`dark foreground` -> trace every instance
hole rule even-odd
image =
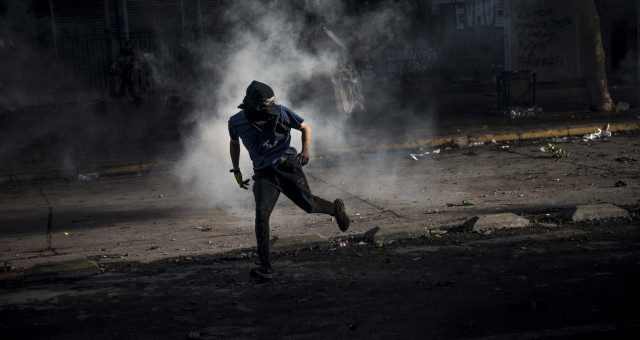
[[[219,258],[182,258],[146,265],[126,263],[105,265],[105,274],[85,280],[22,285],[18,280],[4,280],[0,294],[0,332],[2,339],[197,339],[246,338],[418,338],[557,339],[636,338],[640,327],[640,221],[635,213],[631,219],[577,224],[544,224],[520,230],[494,231],[489,234],[451,232],[426,238],[380,246],[352,240],[346,245],[278,254],[274,259],[276,274],[270,282],[253,281],[248,275],[254,260],[243,253]]]

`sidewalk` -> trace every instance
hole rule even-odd
[[[97,172],[102,175],[113,175],[153,171],[170,167],[180,158],[183,147],[184,132],[191,128],[184,123],[186,116],[185,107],[173,102],[144,103],[140,106],[109,100],[108,101],[61,106],[35,107],[0,112],[3,139],[0,151],[0,184],[47,179],[73,179],[80,175]],[[460,143],[484,143],[583,135],[593,133],[609,124],[609,132],[640,130],[640,86],[610,87],[611,95],[616,103],[621,101],[630,104],[631,110],[610,113],[587,111],[585,89],[580,87],[560,88],[548,85],[538,85],[536,102],[541,111],[531,116],[512,118],[496,109],[497,99],[494,93],[437,93],[423,110],[430,113],[407,120],[403,116],[406,110],[376,117],[354,117],[353,130],[357,136],[375,136],[376,141],[351,136],[347,146],[315,149],[316,154],[343,152],[373,152],[398,149],[417,150],[421,147],[437,147],[454,141]],[[426,129],[420,124],[415,124],[415,119],[428,119],[432,128]]]

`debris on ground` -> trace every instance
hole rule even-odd
[[[3,266],[0,266],[0,273],[6,273],[15,270],[15,267],[9,262],[5,260]]]
[[[595,133],[589,134],[585,134],[583,137],[583,141],[587,141],[594,140],[600,138],[612,137],[610,136],[612,135],[609,130],[610,124],[608,124],[603,128],[605,129],[597,129]]]
[[[533,105],[531,106],[526,108],[520,107],[512,107],[506,109],[505,114],[506,115],[513,119],[520,117],[529,117],[543,112],[542,108],[535,106],[537,105]]]
[[[553,142],[556,143],[564,143],[570,141],[570,138],[567,136],[560,138],[557,137],[552,139]]]
[[[457,206],[463,206],[476,205],[476,203],[467,200],[463,200],[461,204],[457,204],[449,203],[446,205],[450,207]]]
[[[540,151],[544,152],[548,152],[552,153],[552,157],[557,158],[569,157],[568,156],[566,152],[550,143],[548,143],[547,146],[542,147],[541,146]]]
[[[98,179],[100,176],[96,173],[86,174],[88,175],[79,174],[78,177],[78,181],[92,181]]]
[[[622,111],[626,111],[630,109],[630,105],[628,103],[620,101],[615,107],[615,111],[617,112]]]
[[[617,182],[616,182],[615,186],[618,187],[627,186],[628,184],[626,180],[624,179],[622,179]]]
[[[626,157],[626,156],[624,157],[619,157],[615,159],[616,161],[624,163],[629,162],[635,162],[639,160],[630,157]]]
[[[422,146],[420,149],[421,152],[419,153],[414,153],[410,154],[410,157],[414,160],[419,160],[419,158],[422,158],[427,156],[436,157],[439,155],[440,151],[440,149],[437,149],[430,152],[425,150]]]

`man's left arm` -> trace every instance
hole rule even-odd
[[[302,134],[302,149],[300,153],[296,157],[299,161],[302,166],[308,164],[310,156],[311,131],[311,129],[304,121],[301,125],[300,130]]]

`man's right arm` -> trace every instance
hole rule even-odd
[[[232,163],[233,169],[235,170],[239,169],[240,148],[240,145],[239,140],[230,139],[230,155]]]

